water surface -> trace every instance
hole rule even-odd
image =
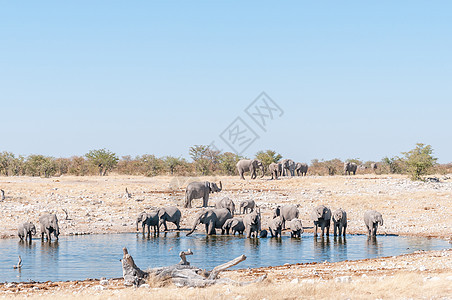
[[[249,268],[282,265],[286,263],[333,262],[398,255],[421,250],[437,250],[450,248],[449,242],[442,240],[418,237],[380,236],[370,240],[364,235],[349,235],[345,238],[314,238],[312,234],[304,234],[301,239],[291,239],[288,235],[278,239],[269,238],[263,239],[249,239],[239,236],[206,236],[202,234],[194,234],[187,238],[184,233],[173,232],[157,237],[144,237],[140,234],[131,233],[119,234],[75,236],[61,236],[59,241],[48,243],[35,238],[31,244],[12,239],[0,240],[0,282],[82,280],[88,278],[113,278],[122,276],[121,260],[123,247],[127,247],[139,267],[143,269],[150,267],[165,266],[178,263],[180,259],[178,253],[189,248],[195,253],[187,258],[192,265],[207,269],[211,269],[242,254],[246,255],[248,259],[233,268]],[[24,264],[20,271],[13,269],[20,254]]]

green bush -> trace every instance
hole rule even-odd
[[[422,180],[421,176],[427,174],[432,168],[436,164],[437,158],[433,157],[433,148],[429,145],[425,145],[421,143],[417,143],[415,148],[407,152],[401,153],[405,156],[404,161],[407,167],[407,171],[410,176],[412,180]]]
[[[85,156],[92,165],[98,167],[98,172],[100,176],[104,176],[108,174],[106,173],[110,171],[117,165],[119,160],[115,153],[112,152],[103,148],[104,149],[93,150],[89,151]]]

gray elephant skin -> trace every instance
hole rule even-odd
[[[282,227],[282,220],[281,216],[278,216],[270,220],[269,229],[269,231],[271,235],[271,237],[281,237]]]
[[[44,239],[44,235],[46,235],[48,241],[50,242],[51,240],[51,234],[53,233],[57,241],[60,233],[59,230],[58,220],[56,215],[54,214],[45,214],[39,218],[40,227],[41,231],[41,237],[42,241]]]
[[[235,233],[243,234],[245,228],[243,220],[243,218],[235,217],[234,217],[231,219],[226,220],[223,226],[223,228],[228,236],[231,230],[232,235],[235,235]]]
[[[306,163],[296,163],[295,168],[295,169],[297,176],[307,176],[308,166]]]
[[[296,166],[295,162],[291,159],[284,159],[281,161],[282,169],[281,176],[294,176],[295,172],[295,166]]]
[[[261,169],[262,175],[261,177],[265,176],[264,175],[264,167],[261,161],[257,159],[250,160],[246,159],[242,159],[236,164],[237,170],[239,174],[241,179],[245,179],[244,177],[244,173],[246,172],[250,172],[251,174],[251,179],[255,179],[257,176],[257,170]]]
[[[289,227],[292,239],[293,238],[300,238],[302,233],[304,232],[301,220],[299,219],[291,219],[293,220],[289,221]]]
[[[36,235],[36,229],[35,225],[31,222],[26,222],[22,224],[21,224],[18,229],[18,235],[21,241],[25,240],[26,241],[28,240],[30,243],[32,240],[32,235]]]
[[[156,211],[152,211],[148,213],[144,212],[140,213],[137,218],[136,223],[136,229],[138,232],[138,228],[140,221],[142,225],[142,230],[143,236],[145,233],[145,229],[147,226],[147,231],[149,236],[150,234],[150,227],[152,226],[154,231],[154,235],[159,235],[159,227],[160,221],[159,216],[159,212],[158,210]]]
[[[239,211],[241,214],[245,214],[253,211],[255,207],[255,201],[251,199],[246,199],[248,200],[242,200],[239,205]]]
[[[225,208],[229,210],[234,217],[235,211],[235,206],[234,201],[227,197],[225,197],[221,199],[216,201],[215,206],[215,208],[219,209],[220,208]]]
[[[371,236],[376,236],[377,232],[378,225],[382,226],[383,225],[383,221],[382,214],[374,210],[370,210],[365,212],[364,217],[364,221],[368,231],[368,235]]]
[[[167,225],[166,222],[168,222],[172,223],[176,225],[176,230],[180,230],[181,212],[177,207],[173,206],[167,206],[169,207],[164,207],[159,209],[158,211],[159,221],[159,229],[163,224],[164,226],[164,231],[168,231]]]
[[[281,171],[281,164],[277,163],[271,163],[268,168],[271,175],[271,179],[273,180],[274,178],[275,180],[278,179],[278,176]]]
[[[325,227],[326,229],[326,233],[327,237],[329,235],[329,231],[331,218],[331,210],[325,206],[323,205],[322,205],[315,207],[311,214],[311,218],[314,222],[315,228],[314,236],[317,236],[318,227],[320,226],[322,231],[322,236],[323,236],[325,232]]]
[[[340,208],[335,211],[334,212],[332,216],[334,229],[334,236],[337,236],[337,233],[340,237],[342,234],[345,238],[346,234],[347,220],[347,215],[345,211]]]
[[[294,219],[298,218],[299,214],[299,210],[296,206],[291,204],[288,204],[281,207],[279,205],[273,212],[273,218],[276,218],[277,216],[281,216],[282,224],[282,228],[285,229],[285,223]]]
[[[345,163],[344,164],[344,174],[347,175],[351,175],[352,172],[354,176],[356,174],[357,168],[358,167],[356,163],[347,162]]]
[[[259,209],[255,209],[250,213],[245,215],[243,219],[246,235],[247,238],[251,238],[253,236],[257,238],[260,230],[261,230],[261,217]]]
[[[203,207],[207,207],[210,193],[220,192],[222,189],[222,185],[221,181],[219,182],[220,186],[219,188],[215,183],[206,181],[204,182],[193,182],[188,184],[185,195],[185,199],[184,208],[191,208],[192,206],[191,201],[195,199],[203,198]]]
[[[190,236],[195,230],[198,224],[205,224],[206,234],[209,235],[216,235],[216,229],[221,229],[223,235],[225,231],[223,228],[225,221],[232,218],[232,215],[229,210],[225,208],[220,209],[206,209],[197,214],[196,218],[191,230],[185,235]]]

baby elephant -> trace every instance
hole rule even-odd
[[[240,213],[247,214],[245,213],[253,212],[253,211],[255,207],[255,201],[251,199],[249,199],[241,201],[239,207]]]
[[[368,235],[371,236],[376,236],[378,225],[382,226],[383,224],[383,219],[381,213],[378,212],[374,210],[370,210],[365,212],[364,217],[364,221],[366,226],[368,230]]]
[[[226,220],[222,228],[228,235],[230,230],[232,231],[232,235],[235,235],[235,233],[243,234],[245,227],[242,218],[234,217],[234,218]]]
[[[342,209],[340,208],[334,212],[332,217],[334,226],[334,236],[337,236],[337,230],[340,237],[343,233],[344,238],[346,234],[347,221],[347,217],[346,212]]]
[[[279,216],[277,216],[270,221],[269,230],[272,238],[273,237],[281,237],[282,226],[283,222],[281,217]]]
[[[35,225],[31,222],[26,222],[19,226],[18,231],[18,235],[21,241],[25,240],[29,240],[30,244],[32,240],[32,235],[36,235],[36,230]]]
[[[137,218],[136,224],[137,232],[140,221],[142,224],[142,230],[143,236],[145,233],[145,229],[147,225],[147,231],[149,236],[150,234],[150,227],[152,226],[154,230],[154,235],[159,235],[159,225],[160,221],[159,218],[158,211],[152,211],[149,213],[143,212],[139,214]]]
[[[39,220],[41,228],[41,237],[42,241],[44,239],[44,235],[46,235],[48,241],[50,242],[51,240],[51,234],[53,233],[57,241],[60,233],[59,230],[58,220],[56,215],[54,214],[45,214],[39,218]]]
[[[302,233],[304,232],[302,225],[302,223],[300,219],[291,219],[293,220],[289,221],[289,227],[291,231],[291,237],[294,238],[300,238]]]

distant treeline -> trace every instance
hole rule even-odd
[[[68,158],[58,158],[41,155],[18,156],[10,152],[0,152],[0,176],[36,176],[45,177],[60,176],[65,174],[78,176],[93,175],[99,175],[104,176],[111,172],[119,174],[152,176],[163,175],[189,176],[216,175],[237,175],[236,164],[239,160],[245,158],[230,152],[221,153],[203,145],[196,145],[189,148],[190,162],[183,158],[170,156],[158,157],[148,154],[140,155],[135,157],[127,156],[118,157],[115,153],[105,149],[91,150],[83,156],[75,156]],[[355,162],[358,166],[358,173],[397,174],[411,174],[413,178],[430,173],[447,174],[452,172],[452,164],[437,164],[430,145],[417,144],[416,148],[406,153],[402,153],[402,157],[385,157],[379,161],[362,161],[358,159],[347,159],[346,162]],[[313,175],[342,175],[344,161],[337,159],[323,160],[315,159],[310,162],[308,174]],[[268,173],[267,167],[273,162],[278,162],[283,156],[272,150],[256,152],[255,158],[262,161]],[[377,163],[377,169],[370,168],[372,163]]]

